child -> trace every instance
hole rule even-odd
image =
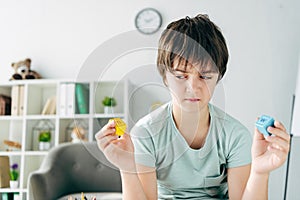
[[[218,27],[205,15],[199,15],[193,18],[187,17],[170,23],[162,33],[159,43],[157,66],[165,84],[170,91],[172,100],[138,121],[129,134],[124,134],[120,139],[115,133],[115,125],[113,121],[104,126],[96,135],[98,145],[110,162],[119,168],[121,173],[124,200],[167,199],[268,199],[268,178],[271,171],[279,167],[285,162],[289,149],[289,137],[284,127],[279,121],[275,121],[275,127],[269,127],[268,131],[276,137],[265,137],[255,129],[253,145],[250,133],[241,123],[218,108],[209,103],[217,83],[224,76],[228,59],[228,52],[225,40]]]

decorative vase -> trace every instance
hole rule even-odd
[[[114,112],[114,107],[110,106],[104,106],[104,113],[107,114],[113,114]]]
[[[10,188],[13,189],[17,189],[18,187],[18,181],[16,180],[10,180]]]
[[[39,150],[43,150],[41,151],[45,150],[49,150],[51,145],[50,142],[39,142]]]

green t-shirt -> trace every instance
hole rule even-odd
[[[215,106],[209,104],[210,120],[210,125],[208,134],[205,143],[201,149],[194,149],[190,148],[186,141],[177,129],[172,116],[172,103],[167,103],[138,121],[131,131],[131,135],[134,145],[136,162],[143,165],[156,168],[158,185],[158,199],[228,199],[227,168],[243,166],[251,163],[251,146],[252,140],[251,135],[247,129],[239,122]]]

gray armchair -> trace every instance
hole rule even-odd
[[[121,197],[121,180],[119,171],[109,163],[97,146],[96,142],[84,142],[82,143],[70,143],[62,144],[50,150],[49,154],[45,158],[39,169],[31,173],[28,178],[29,198],[31,200],[52,200],[60,198],[64,196],[82,192],[87,193],[94,193],[99,195],[101,193],[107,194],[111,193],[114,194],[119,193]]]

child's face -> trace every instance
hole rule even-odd
[[[208,67],[194,66],[190,64],[186,66],[181,65],[175,59],[172,73],[167,71],[165,80],[168,87],[170,89],[173,103],[173,105],[186,111],[192,112],[196,112],[203,108],[207,105],[211,98],[213,94],[218,78],[218,73],[212,70],[209,70],[213,68],[209,66]]]

